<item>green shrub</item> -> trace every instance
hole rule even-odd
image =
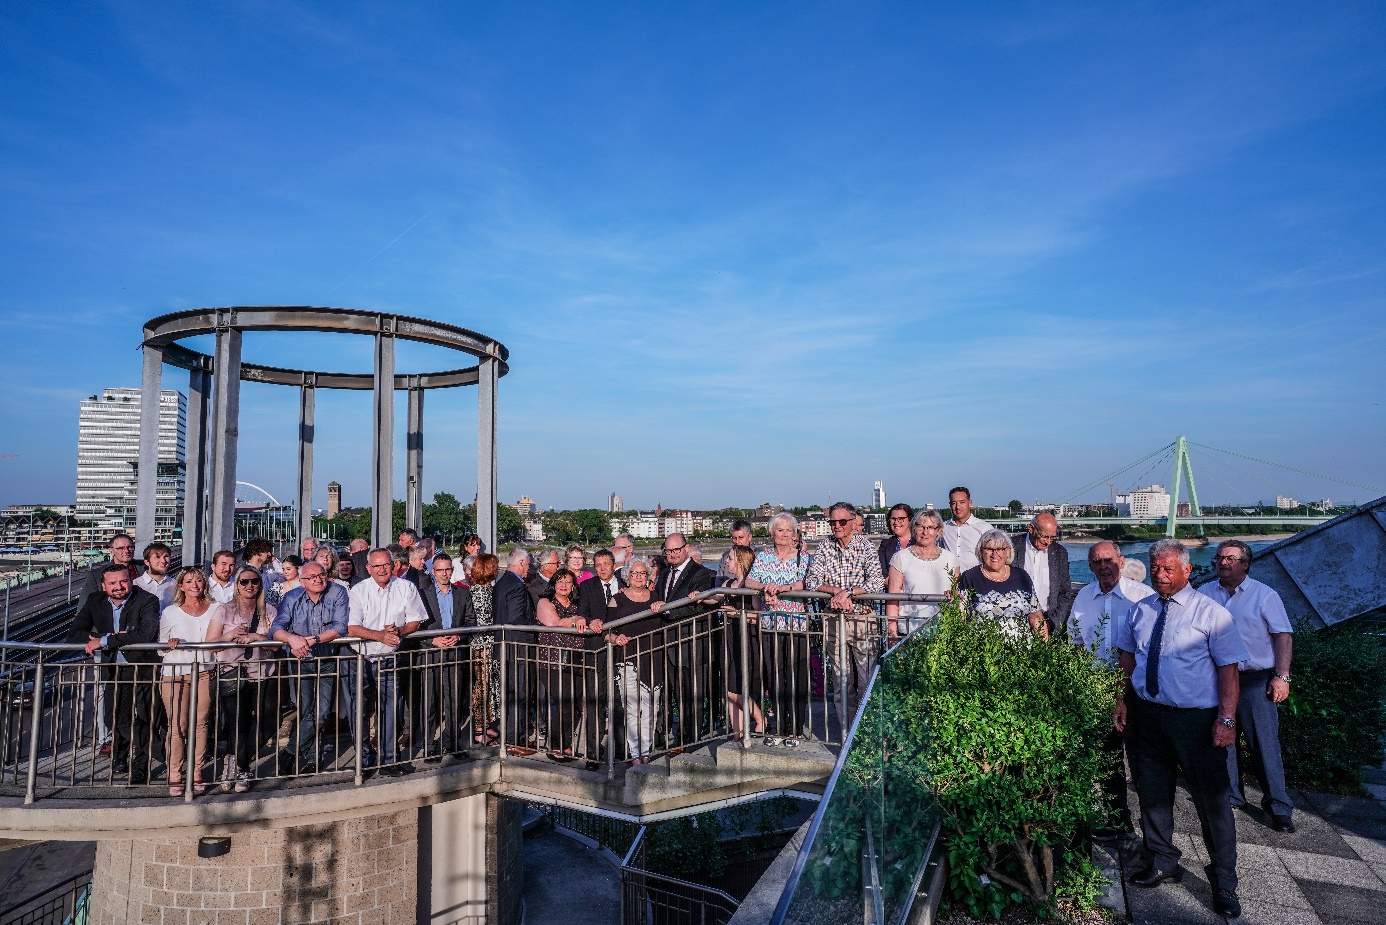
[[[1100,745],[1110,725],[1120,683],[1119,672],[1099,665],[1086,651],[1068,644],[1013,636],[991,620],[975,619],[956,605],[943,607],[925,647],[904,660],[911,687],[923,693],[920,707],[929,720],[928,776],[943,817],[950,865],[951,898],[976,914],[996,915],[1017,899],[1048,910],[1056,899],[1056,852],[1073,841],[1080,827],[1099,820],[1098,783],[1110,770]]]
[[[1294,637],[1291,695],[1280,710],[1280,735],[1286,779],[1293,786],[1311,790],[1355,794],[1362,793],[1361,768],[1380,766],[1383,760],[1382,736],[1386,729],[1386,644],[1379,626],[1348,624],[1315,631],[1301,624]]]

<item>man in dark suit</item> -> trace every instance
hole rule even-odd
[[[1071,585],[1068,551],[1056,540],[1059,532],[1056,518],[1050,513],[1040,513],[1033,518],[1026,535],[1013,537],[1014,565],[1023,569],[1031,578],[1051,635],[1063,632],[1067,625],[1069,612],[1076,594]]]
[[[114,535],[109,542],[109,549],[111,557],[110,563],[125,566],[130,570],[132,582],[144,572],[143,566],[135,561],[135,543],[130,535],[122,532]],[[89,573],[83,587],[80,597],[81,602],[85,604],[87,600],[102,593],[103,569],[95,566]]]
[[[580,613],[588,623],[608,620],[607,607],[618,592],[627,586],[627,582],[616,573],[614,554],[610,550],[600,549],[593,556],[595,575],[580,584],[578,588]]]
[[[505,638],[514,645],[506,646],[506,688],[502,711],[505,721],[503,725],[504,744],[527,744],[531,738],[530,731],[535,728],[529,721],[530,706],[535,700],[536,674],[528,669],[533,650],[526,645],[534,643],[538,637],[531,633],[516,633]],[[506,570],[498,578],[493,589],[494,622],[499,625],[518,626],[536,626],[536,605],[525,584],[531,565],[531,557],[527,550],[518,547],[508,555]]]
[[[526,580],[526,585],[536,609],[539,600],[548,586],[551,578],[561,566],[561,558],[558,552],[554,550],[546,550],[537,555],[537,569],[531,564],[529,576]]]
[[[422,744],[426,754],[434,731],[442,723],[439,756],[425,754],[425,760],[461,752],[467,748],[468,733],[463,723],[470,711],[470,673],[471,637],[451,634],[419,639],[418,664],[422,670],[420,689],[423,702],[413,704],[414,741]],[[432,579],[420,594],[429,619],[418,630],[456,629],[477,624],[470,591],[453,584],[453,560],[444,552],[434,556],[431,569]]]
[[[114,734],[111,769],[114,776],[129,776],[129,783],[142,784],[148,781],[148,750],[155,665],[161,660],[156,650],[122,652],[126,645],[157,642],[159,632],[159,601],[153,595],[133,585],[127,566],[112,562],[102,570],[102,592],[86,601],[78,611],[67,639],[68,643],[83,644],[88,657],[99,651],[103,654],[102,677],[105,688],[104,707],[107,711],[107,721]]]
[[[617,574],[614,553],[607,549],[599,549],[593,556],[595,575],[580,584],[578,603],[580,613],[590,626],[610,619],[607,612],[609,603],[628,583]],[[584,692],[584,714],[586,718],[587,754],[589,761],[599,760],[600,754],[594,743],[601,741],[605,726],[602,705],[605,701],[607,682],[606,660],[603,653],[605,643],[601,635],[588,638],[586,656],[594,670],[583,672],[584,679],[590,679],[588,688]]]
[[[692,743],[704,731],[710,732],[711,714],[726,699],[720,683],[721,665],[710,665],[710,655],[713,650],[710,619],[693,620],[677,629],[678,639],[674,640],[672,630],[666,637],[666,649],[673,689],[678,691],[676,707],[679,716],[674,740],[676,744]],[[659,610],[666,623],[673,623],[706,613],[706,605],[689,604],[665,610],[663,605],[711,590],[716,579],[713,572],[688,558],[686,540],[681,533],[670,533],[664,541],[663,555],[667,564],[658,581],[652,599],[652,609]],[[712,711],[705,710],[702,702],[707,699]],[[714,650],[721,652],[719,643]]]

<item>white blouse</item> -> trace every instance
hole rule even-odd
[[[177,605],[170,605],[162,611],[160,621],[159,642],[165,643],[174,638],[180,640],[180,647],[162,652],[163,663],[162,674],[166,676],[191,674],[191,666],[198,654],[194,650],[181,647],[181,643],[198,643],[207,641],[212,620],[221,621],[221,604],[212,603],[200,617],[190,615]],[[215,654],[210,652],[201,653],[201,659],[204,664],[203,670],[214,668]]]

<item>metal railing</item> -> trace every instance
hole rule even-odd
[[[721,890],[653,872],[643,869],[648,828],[642,826],[623,861],[621,869],[622,891],[622,925],[726,925],[739,907],[738,900]]]
[[[80,644],[0,641],[0,795],[22,796],[27,804],[48,796],[156,796],[155,785],[187,801],[213,788],[235,793],[305,780],[359,785],[373,772],[389,775],[410,771],[414,761],[542,759],[583,762],[614,777],[621,763],[687,750],[747,729],[739,744],[751,749],[757,733],[836,746],[876,657],[888,643],[885,618],[871,612],[847,613],[819,608],[828,594],[788,591],[779,597],[804,603],[803,613],[753,609],[755,591],[718,589],[608,623],[599,633],[547,626],[473,626],[412,633],[398,651],[375,656],[362,639],[320,644],[309,658],[291,658],[280,642],[181,644],[177,663],[156,643],[124,646],[117,661],[91,662]],[[939,596],[876,594],[857,597],[865,606],[889,600],[937,603]],[[440,646],[436,639],[458,636],[456,645]]]
[[[13,903],[0,910],[0,925],[81,925],[86,922],[92,881],[92,870],[87,870],[30,897]]]

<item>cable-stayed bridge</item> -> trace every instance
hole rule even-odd
[[[1113,525],[1147,526],[1164,525],[1166,535],[1173,537],[1179,525],[1194,526],[1201,537],[1204,526],[1222,526],[1280,524],[1304,526],[1322,523],[1337,515],[1325,498],[1313,503],[1321,509],[1316,512],[1288,497],[1291,484],[1327,483],[1371,492],[1370,498],[1386,495],[1386,489],[1189,441],[1182,435],[1167,444],[1059,497],[1055,514],[1061,526],[1075,527]],[[1120,495],[1133,499],[1146,479],[1152,479],[1165,470],[1169,472],[1168,504],[1158,508],[1130,501],[1127,513],[1092,513],[1093,502],[1081,500],[1104,487],[1109,490],[1113,509],[1117,508],[1117,485],[1131,485]],[[1265,485],[1272,489],[1279,510],[1264,514],[1259,507],[1236,503],[1206,504],[1200,505],[1191,449],[1197,449],[1205,488],[1211,479],[1228,498],[1245,497],[1248,484]],[[1029,517],[996,520],[997,525],[1029,523]],[[1180,502],[1181,489],[1186,489],[1186,501]]]

